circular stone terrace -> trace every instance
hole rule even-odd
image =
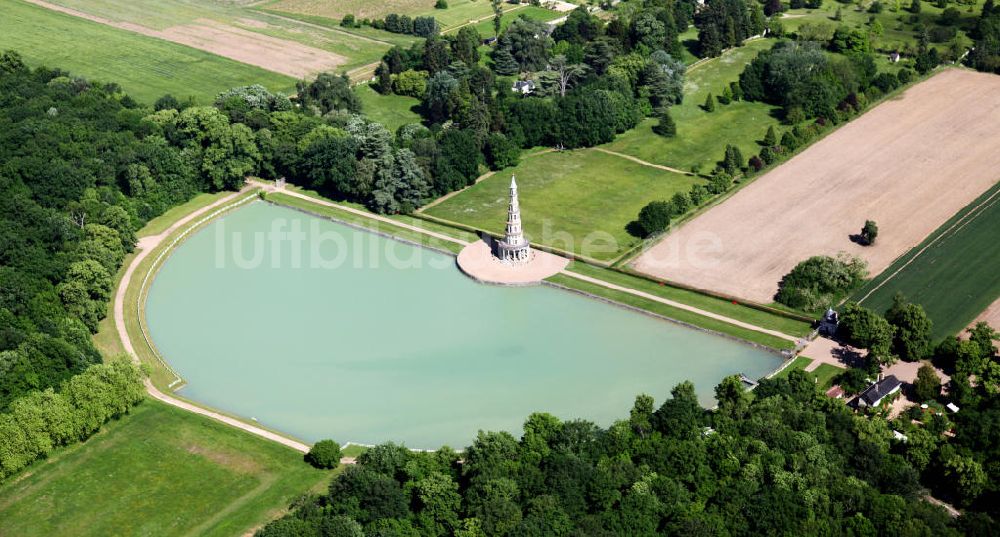
[[[486,241],[480,240],[467,245],[457,256],[457,264],[461,271],[475,280],[485,283],[505,285],[530,285],[539,284],[543,280],[560,272],[568,265],[569,259],[542,251],[533,250],[531,259],[525,263],[519,264],[507,264],[503,263],[493,255],[490,245]]]

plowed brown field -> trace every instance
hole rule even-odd
[[[842,250],[867,260],[872,276],[884,270],[894,259],[911,248],[1000,179],[1000,76],[950,68],[907,90],[900,98],[885,102],[802,152],[712,209],[673,232],[638,258],[633,265],[641,272],[688,285],[764,303],[771,302],[781,278],[797,263],[813,255],[835,255]],[[849,236],[859,232],[866,219],[876,220],[880,230],[876,245],[865,248],[850,241]]]

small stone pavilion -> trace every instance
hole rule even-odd
[[[533,258],[532,251],[528,242],[523,236],[516,181],[513,175],[509,189],[509,197],[508,214],[505,229],[505,238],[495,242],[494,254],[500,262],[512,265],[526,264]]]
[[[506,285],[528,285],[539,284],[545,279],[565,269],[569,259],[542,251],[533,250],[523,233],[516,180],[512,175],[509,191],[509,200],[504,237],[500,240],[484,234],[482,239],[469,244],[458,255],[457,264],[461,271],[478,282]]]

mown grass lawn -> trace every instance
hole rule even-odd
[[[420,123],[422,118],[416,111],[420,103],[419,99],[393,94],[383,95],[374,90],[369,84],[361,84],[355,87],[355,92],[361,100],[363,114],[373,120],[386,126],[390,131],[395,132],[400,126],[411,123]]]
[[[811,324],[801,321],[696,292],[667,285],[659,285],[643,278],[614,270],[602,268],[578,262],[574,262],[567,268],[571,271],[619,285],[692,306],[714,313],[752,324],[760,327],[779,331],[791,336],[804,337],[812,331]]]
[[[772,377],[775,379],[785,378],[794,370],[803,370],[808,364],[812,362],[812,359],[804,356],[797,356],[792,361],[792,362],[779,372]]]
[[[282,193],[278,192],[268,194],[267,200],[274,203],[301,210],[323,217],[358,226],[375,232],[387,234],[404,240],[457,254],[462,248],[461,244],[432,237],[416,231],[398,227],[333,207],[321,205]]]
[[[86,442],[61,450],[48,460],[36,464],[10,482],[0,486],[0,534],[23,537],[62,535],[85,536],[130,535],[172,536],[177,535],[226,536],[241,535],[279,515],[293,499],[315,488],[320,488],[331,478],[331,472],[316,470],[304,463],[299,452],[153,400],[146,400],[129,415],[105,426],[103,430]]]
[[[137,232],[137,237],[141,238],[161,233],[171,226],[174,222],[188,214],[208,205],[229,194],[229,192],[201,193],[184,203],[171,208],[161,215],[152,219]],[[106,359],[113,357],[125,352],[116,330],[114,322],[112,301],[108,301],[106,315],[98,324],[98,332],[93,335],[93,340],[97,348]],[[134,251],[125,258],[114,279],[114,290],[117,288],[126,269],[132,262],[136,254]],[[137,275],[133,285],[137,286],[143,277]],[[134,303],[127,303],[127,312],[132,312]]]
[[[697,327],[723,334],[778,350],[791,350],[794,346],[793,342],[764,333],[740,327],[729,323],[655,301],[581,280],[564,274],[557,274],[547,279],[548,282],[616,302]]]
[[[834,378],[846,370],[826,363],[820,365],[814,370],[811,373],[817,381],[817,385],[823,390],[829,389],[832,385]]]
[[[895,293],[902,293],[908,300],[922,305],[934,323],[932,334],[935,339],[958,333],[1000,295],[1000,242],[997,238],[997,231],[1000,227],[1000,182],[958,213],[909,252],[905,254],[851,297],[880,314],[890,307]]]
[[[525,6],[512,11],[505,12],[501,19],[501,32],[512,22],[518,18],[523,17],[533,20],[547,22],[567,15],[566,13],[535,6]],[[493,17],[475,24],[475,28],[483,38],[495,36]]]
[[[778,126],[777,107],[763,103],[740,101],[725,105],[716,103],[714,112],[706,112],[701,108],[710,92],[716,97],[732,82],[737,81],[744,68],[759,52],[770,48],[776,41],[769,39],[760,39],[747,42],[743,47],[728,51],[721,56],[691,68],[686,75],[683,102],[671,108],[671,114],[677,126],[677,137],[665,138],[654,133],[651,128],[658,122],[654,119],[646,119],[637,128],[620,135],[612,142],[602,147],[633,156],[649,162],[686,170],[696,167],[703,173],[709,173],[723,157],[727,143],[738,146],[746,159],[758,153],[761,148],[758,142],[763,139],[769,126]]]
[[[16,49],[31,66],[45,65],[69,70],[72,74],[93,80],[112,81],[120,84],[126,92],[138,100],[150,104],[164,94],[170,93],[179,98],[194,97],[202,104],[209,104],[218,93],[235,86],[258,83],[273,91],[293,91],[295,82],[293,78],[271,72],[188,47],[144,36],[53,11],[17,0],[4,0],[0,20],[0,49]]]
[[[831,387],[834,378],[845,371],[844,369],[824,362],[811,372],[806,373],[816,381],[818,389],[825,391]],[[810,357],[798,356],[786,367],[774,376],[775,379],[786,378],[794,370],[803,370],[813,361]]]
[[[640,209],[650,201],[669,199],[675,192],[688,192],[693,184],[704,182],[701,178],[673,173],[643,165],[592,149],[554,152],[523,158],[518,166],[501,171],[426,211],[431,216],[502,234],[505,226],[510,181],[513,174],[517,176],[525,232],[531,241],[605,261],[616,258],[640,241],[626,232],[626,225],[636,217]]]

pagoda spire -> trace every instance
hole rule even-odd
[[[517,185],[513,174],[512,177],[509,194],[510,196],[505,233],[505,242],[512,246],[517,246],[526,243],[522,232]]]
[[[530,247],[523,234],[519,204],[517,183],[515,177],[512,175],[509,191],[508,215],[505,227],[505,235],[504,240],[500,242],[496,256],[504,263],[523,263],[530,260]]]

